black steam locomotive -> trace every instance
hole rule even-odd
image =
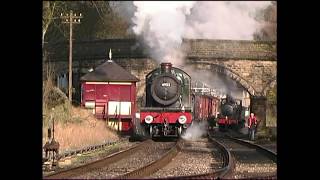
[[[221,114],[219,114],[218,123],[220,131],[221,130],[223,130],[227,128],[239,128],[244,126],[245,121],[243,117],[242,116],[243,113],[242,112],[243,109],[242,104],[242,100],[232,98],[231,96],[227,95],[226,98],[222,99],[221,100]]]
[[[140,116],[141,122],[149,133],[151,137],[158,136],[177,136],[181,135],[184,130],[191,124],[192,120],[191,89],[191,77],[185,72],[179,68],[173,67],[171,63],[162,63],[160,67],[155,69],[149,73],[146,77],[146,103],[145,107],[142,107],[140,111]]]

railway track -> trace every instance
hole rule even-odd
[[[264,179],[277,179],[277,173],[276,175],[277,167],[277,157],[276,153],[256,144],[251,143],[251,142],[239,139],[226,135],[214,135],[214,139],[225,146],[232,155],[232,159],[234,160],[234,169],[232,173],[222,177],[226,178],[237,179],[245,178]]]
[[[155,142],[151,140],[147,140],[127,150],[122,151],[109,156],[103,159],[78,167],[54,173],[43,178],[46,179],[77,178],[83,179],[114,178],[120,179],[133,178],[154,178],[177,179],[206,179],[229,178],[233,179],[238,178],[247,178],[276,179],[276,154],[261,147],[242,140],[236,139],[229,136],[213,136],[209,134],[207,141],[188,142],[183,140],[167,142]],[[270,168],[268,172],[260,170],[264,167]],[[182,172],[177,174],[173,172]]]
[[[221,159],[212,172],[189,176],[184,176],[174,177],[179,179],[184,178],[198,179],[199,178],[218,177],[227,173],[227,171],[232,169],[228,161],[230,156],[223,146],[217,142],[213,142],[215,149],[211,147],[208,148],[204,147],[200,148],[200,152],[195,152],[196,150],[191,147],[188,143],[182,140],[171,142],[155,142],[151,140],[147,140],[136,146],[127,150],[111,155],[106,158],[78,167],[54,173],[45,177],[45,179],[78,178],[82,179],[95,178],[93,179],[104,178],[118,178],[122,179],[127,178],[141,178],[150,177],[164,167],[165,167],[180,153],[195,153],[200,155],[204,152],[210,153],[215,152],[213,153],[221,152]],[[199,151],[198,147],[197,151]]]
[[[101,148],[94,150],[80,153],[62,158],[57,161],[55,161],[55,165],[54,167],[52,161],[44,162],[42,168],[43,166],[43,177],[63,170],[70,169],[97,161],[98,160],[108,157],[108,156],[116,153],[133,147],[142,142],[140,141],[136,142],[122,141],[124,142],[120,142],[113,145],[107,146],[105,148]]]
[[[276,143],[271,141],[269,138],[265,138],[257,139],[254,141],[252,141],[248,140],[248,135],[246,134],[242,134],[238,132],[231,130],[229,130],[228,133],[228,135],[234,138],[245,141],[262,146],[262,147],[271,151],[275,154],[277,154],[277,145]]]
[[[118,177],[122,179],[125,178],[142,178],[154,173],[171,162],[173,158],[177,156],[177,155],[181,149],[181,141],[178,141],[171,149],[162,155],[162,157],[138,169],[128,173]]]
[[[118,143],[120,143],[124,141],[122,138],[120,141],[108,142],[102,144],[94,145],[83,148],[70,151],[67,151],[62,153],[58,155],[57,160],[68,157],[73,156],[80,153],[85,153],[90,152],[96,150],[102,149],[108,146],[114,145]]]
[[[93,171],[108,165],[116,161],[118,161],[141,149],[148,145],[148,144],[152,140],[147,140],[135,146],[125,150],[120,151],[116,153],[110,155],[102,159],[86,164],[80,166],[67,169],[55,172],[51,174],[46,175],[43,179],[55,179],[70,178],[76,176],[85,172],[88,172]]]
[[[147,140],[134,147],[124,151],[119,152],[115,154],[109,156],[103,159],[74,168],[54,173],[43,178],[46,179],[75,178],[81,178],[79,179],[88,178],[136,178],[145,176],[158,170],[162,166],[171,161],[172,158],[176,155],[179,150],[178,142],[163,142],[159,143],[151,140]]]
[[[166,166],[161,168],[160,170],[150,176],[145,178],[185,179],[201,179],[216,178],[221,177],[230,173],[232,169],[232,159],[228,158],[232,156],[223,145],[213,139],[209,137],[210,138],[202,138],[196,141],[185,141],[181,144],[180,151],[173,161]]]
[[[231,155],[223,145],[213,139],[214,138],[209,137],[209,142],[200,142],[202,141],[188,142],[183,140],[179,140],[177,144],[160,158],[145,166],[121,176],[116,177],[121,179],[126,178],[152,178],[179,179],[198,179],[217,178],[226,176],[232,173],[233,168],[233,162],[231,158]],[[193,175],[178,175],[171,172],[166,171],[165,167],[166,167],[174,171],[174,168],[170,167],[170,163],[179,164],[176,159],[191,159],[196,160],[202,162],[185,162],[190,165],[191,169],[187,169],[188,174],[193,174]],[[199,172],[194,175],[190,170],[195,169],[198,165],[203,163],[203,153],[211,153],[215,154],[218,157],[220,157],[219,161],[214,160],[210,162],[210,159],[214,159],[211,154],[210,157],[207,157],[209,161],[214,167],[209,169],[209,173],[199,173]],[[177,172],[181,172],[182,168],[178,166]],[[190,156],[191,154],[196,154],[193,159]],[[164,173],[172,175],[170,176],[163,176]],[[182,158],[177,157],[182,155]]]

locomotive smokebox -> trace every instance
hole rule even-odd
[[[223,105],[222,110],[222,115],[225,116],[232,116],[234,108],[232,108],[234,107],[228,104],[224,104],[226,105]]]
[[[161,74],[155,77],[152,82],[151,87],[151,94],[154,100],[160,104],[166,106],[170,105],[176,102],[179,98],[181,94],[181,85],[180,81],[176,78],[176,76],[172,74],[171,69],[172,71],[172,64],[170,63],[161,63],[161,67],[160,68]]]
[[[170,73],[171,72],[172,64],[170,63],[161,63],[161,73]]]

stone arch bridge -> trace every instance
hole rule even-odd
[[[194,67],[197,69],[203,69],[212,70],[231,78],[248,91],[251,96],[251,110],[256,113],[258,118],[261,119],[265,126],[266,109],[265,111],[266,98],[266,94],[268,90],[276,85],[277,73],[277,47],[276,42],[268,42],[237,40],[215,40],[193,39],[184,39],[182,47],[186,55],[186,64]],[[114,61],[138,77],[141,81],[137,83],[138,98],[144,93],[145,75],[153,69],[157,67],[158,63],[148,56],[143,46],[136,39],[107,39],[109,40],[88,41],[74,42],[73,47],[73,58],[74,86],[79,92],[79,77],[87,73],[89,68],[94,68],[104,62],[108,56],[108,49],[112,49]],[[57,75],[63,74],[68,72],[68,43],[66,42],[45,47],[45,52],[47,52],[47,57],[44,65],[51,63]]]

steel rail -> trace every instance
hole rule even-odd
[[[145,177],[154,173],[165,166],[171,162],[173,158],[177,156],[177,155],[181,150],[181,144],[184,143],[180,140],[178,140],[178,142],[166,153],[160,158],[154,161],[143,167],[128,173],[120,176],[117,179],[137,178],[141,178]]]
[[[180,176],[174,177],[160,178],[163,179],[213,179],[224,178],[229,177],[232,173],[235,167],[235,165],[233,161],[233,159],[229,150],[222,144],[217,141],[212,137],[208,133],[209,139],[210,141],[214,143],[221,153],[222,161],[222,168],[217,170],[213,172],[195,175],[187,176]],[[179,148],[180,152],[182,149],[183,148]]]
[[[239,143],[240,144],[244,145],[248,147],[256,149],[257,151],[263,154],[264,154],[271,159],[276,163],[277,163],[277,153],[270,150],[260,145],[252,143],[248,141],[241,139],[235,138],[229,135],[226,136],[235,142]]]
[[[44,179],[56,179],[67,178],[87,172],[92,171],[93,171],[100,168],[105,167],[113,163],[121,160],[141,149],[147,146],[152,140],[149,139],[133,147],[110,155],[105,158],[96,161],[80,166],[60,171],[50,174],[44,177]]]

